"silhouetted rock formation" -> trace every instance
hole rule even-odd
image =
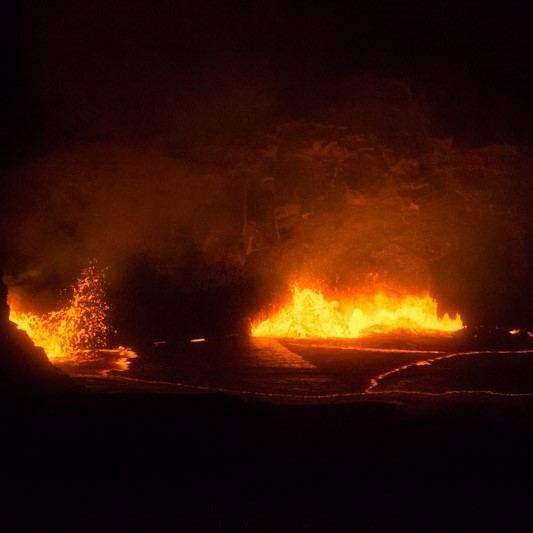
[[[36,347],[25,331],[19,329],[16,324],[9,320],[10,309],[7,303],[7,288],[2,279],[3,273],[0,268],[0,395],[5,394],[27,396],[83,392],[85,389],[74,382],[71,378],[64,374],[49,361],[45,352],[42,348]]]

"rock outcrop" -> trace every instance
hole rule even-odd
[[[14,395],[23,397],[49,395],[68,393],[81,393],[86,390],[68,376],[63,373],[49,361],[45,352],[42,348],[36,346],[25,331],[19,329],[16,324],[9,319],[10,310],[7,300],[8,290],[2,279],[3,273],[0,269],[0,395]]]

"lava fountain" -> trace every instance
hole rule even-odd
[[[72,295],[61,309],[40,315],[20,310],[21,303],[10,295],[9,304],[11,309],[10,320],[16,323],[19,328],[25,330],[35,344],[42,347],[50,360],[57,362],[67,360],[73,360],[85,356],[89,353],[106,347],[111,329],[108,323],[108,315],[109,307],[105,297],[105,272],[94,265],[90,265],[81,272],[72,290]]]
[[[386,333],[398,329],[418,332],[439,331],[452,332],[463,328],[462,319],[458,314],[453,318],[446,314],[439,316],[437,302],[427,294],[418,296],[410,295],[401,297],[380,292],[368,296],[344,297],[338,300],[327,300],[320,291],[295,285],[292,288],[292,298],[290,302],[269,317],[254,321],[251,332],[253,337],[294,338],[355,338],[375,333]]]

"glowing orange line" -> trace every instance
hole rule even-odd
[[[422,364],[426,364],[430,365],[435,362],[460,356],[490,354],[533,354],[533,350],[499,350],[495,351],[483,351],[461,352],[443,355],[444,356],[406,364],[381,374],[370,380],[370,386],[363,392],[374,394],[373,389],[378,386],[379,382],[391,375],[402,371],[414,366],[419,366]],[[510,395],[515,395],[514,393],[496,393],[492,391],[483,391],[488,393]],[[516,395],[528,394],[530,393],[516,393]],[[445,394],[443,393],[426,393],[429,394]],[[477,391],[469,391],[473,393]],[[469,392],[467,391],[459,391],[462,392]]]

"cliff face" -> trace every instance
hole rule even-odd
[[[25,396],[82,392],[83,388],[75,383],[71,378],[64,374],[49,361],[44,350],[40,347],[36,347],[25,331],[19,329],[16,324],[9,320],[9,314],[10,310],[7,301],[8,290],[2,279],[3,273],[0,269],[0,395],[4,394]]]

